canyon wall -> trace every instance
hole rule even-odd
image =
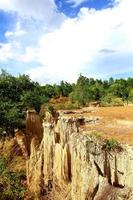
[[[27,157],[26,165],[27,173],[27,182],[29,191],[40,199],[63,200],[133,200],[133,148],[127,145],[122,145],[114,149],[107,149],[105,146],[104,140],[98,137],[86,134],[80,127],[83,123],[97,123],[98,118],[94,117],[87,118],[73,117],[62,112],[61,112],[56,120],[52,116],[44,118],[43,125],[43,137],[38,145],[38,137],[31,137],[30,148],[30,153]],[[24,152],[25,148],[24,139],[20,138],[17,138],[18,142],[22,147]]]

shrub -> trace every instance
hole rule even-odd
[[[130,100],[133,104],[133,88],[129,93],[129,102]]]
[[[48,104],[47,103],[45,110],[46,108],[46,111],[52,114],[54,111],[55,110],[53,106]]]
[[[109,94],[105,96],[101,99],[101,106],[107,107],[110,106],[123,106],[124,104],[124,103],[121,98],[116,97],[110,94]]]
[[[25,173],[21,171],[22,172],[13,172],[8,169],[7,164],[7,159],[5,157],[1,156],[0,157],[0,177],[2,181],[1,184],[1,195],[0,199],[3,200],[19,200],[23,199],[26,191],[26,189],[22,184],[22,180],[26,179],[25,178]]]
[[[110,139],[106,140],[104,145],[103,146],[104,149],[109,150],[113,150],[117,148],[118,148],[119,144],[117,140],[112,138],[113,139]]]

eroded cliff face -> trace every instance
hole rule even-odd
[[[133,148],[128,146],[123,146],[114,150],[107,150],[104,146],[104,141],[99,138],[87,135],[81,130],[80,126],[83,122],[88,123],[97,123],[97,117],[92,117],[85,119],[78,117],[71,117],[61,113],[55,121],[54,118],[44,119],[43,126],[43,136],[39,146],[37,142],[37,137],[32,137],[30,145],[30,154],[27,158],[26,169],[27,167],[27,182],[29,191],[37,196],[41,199],[62,200],[64,199],[69,200],[124,200],[133,200]]]

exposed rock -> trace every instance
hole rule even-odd
[[[90,118],[86,119],[82,118],[77,118],[61,114],[56,121],[51,116],[47,119],[45,118],[43,125],[44,130],[42,140],[40,144],[37,143],[37,137],[35,136],[31,139],[30,148],[30,155],[27,161],[27,177],[29,190],[33,193],[38,193],[39,197],[44,195],[47,199],[58,200],[106,200],[133,200],[133,148],[128,146],[122,146],[121,151],[117,150],[108,150],[103,148],[104,144],[103,140],[95,137],[91,137],[84,134],[83,135],[79,128],[81,122],[90,123],[97,123],[98,119],[96,118]],[[21,142],[20,141],[19,143],[22,147]]]
[[[15,137],[17,141],[17,142],[21,149],[24,157],[27,158],[28,158],[28,146],[25,134],[21,131],[20,130],[16,130]]]
[[[27,111],[26,124],[26,136],[28,147],[30,147],[30,145],[32,138],[36,137],[38,141],[38,143],[39,145],[42,139],[43,133],[43,129],[40,117],[39,116],[34,109],[31,109]],[[30,154],[30,149],[28,150],[29,152]]]

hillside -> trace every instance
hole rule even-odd
[[[111,108],[91,108],[93,107],[80,110],[59,111],[58,115],[53,115],[47,112],[43,121],[43,137],[39,133],[31,135],[29,143],[30,147],[30,151],[29,155],[26,159],[26,164],[28,191],[26,199],[31,199],[36,197],[38,199],[60,200],[64,199],[69,200],[74,200],[78,199],[83,200],[102,200],[106,195],[106,200],[112,199],[117,200],[133,200],[133,179],[132,168],[133,164],[132,160],[133,148],[130,135],[132,127],[132,108],[123,107]],[[17,140],[25,155],[27,155],[26,138],[23,134],[18,133]],[[31,131],[36,129],[36,115],[31,111],[29,117],[31,125]],[[121,120],[125,120],[124,121],[121,126]],[[126,137],[120,137],[124,135]],[[42,138],[40,142],[40,137]]]

